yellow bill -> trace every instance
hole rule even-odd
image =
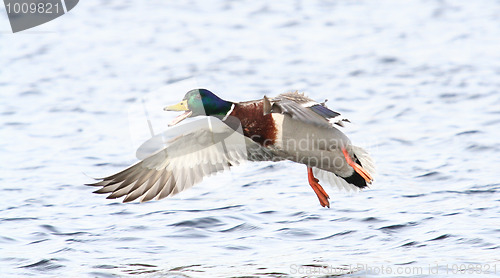
[[[192,111],[190,111],[187,104],[187,100],[184,100],[179,103],[174,105],[168,106],[163,109],[166,111],[186,111],[186,112],[178,116],[167,125],[171,126],[175,125],[178,123],[192,115]]]

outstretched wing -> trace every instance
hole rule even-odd
[[[128,202],[133,201],[142,196],[141,203],[154,199],[160,199],[174,195],[202,181],[203,177],[212,175],[230,168],[230,166],[237,165],[246,160],[267,160],[272,159],[272,154],[267,150],[216,118],[209,117],[199,120],[209,122],[203,127],[198,126],[196,130],[192,130],[163,143],[164,147],[130,167],[118,173],[102,179],[98,182],[90,185],[103,187],[94,193],[111,194],[106,198],[111,199],[126,196],[123,201]],[[176,129],[170,129],[168,133],[173,133]]]
[[[264,98],[264,113],[278,113],[287,114],[298,120],[308,123],[321,126],[330,127],[334,124],[341,126],[343,126],[343,122],[349,122],[349,120],[342,118],[340,113],[333,111],[326,107],[325,103],[319,103],[297,92],[290,92],[288,93],[281,94],[274,98],[270,99]]]

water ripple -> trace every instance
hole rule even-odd
[[[403,1],[297,1],[290,5],[284,2],[194,1],[187,3],[90,1],[76,7],[71,20],[45,25],[49,33],[34,32],[0,41],[5,66],[0,77],[0,144],[2,201],[0,205],[0,276],[101,277],[306,277],[292,266],[311,271],[340,270],[311,276],[395,276],[358,267],[425,267],[438,261],[442,270],[444,264],[493,265],[498,253],[499,185],[498,180],[500,109],[498,52],[500,5],[486,1]],[[87,172],[98,177],[127,167],[134,161],[135,143],[151,133],[145,121],[128,115],[130,107],[148,97],[155,109],[149,109],[154,133],[161,132],[175,115],[161,110],[166,105],[178,102],[186,90],[183,86],[205,86],[227,100],[240,101],[270,97],[289,90],[299,90],[318,100],[329,99],[327,105],[352,120],[343,130],[354,143],[367,148],[375,159],[379,173],[370,189],[357,194],[340,194],[321,181],[331,200],[331,209],[321,208],[307,182],[305,166],[292,163],[249,163],[205,180],[198,186],[162,201],[126,204],[89,193]],[[166,85],[173,90],[156,95],[149,93]],[[135,120],[146,124],[142,128],[132,125]]]
[[[22,268],[33,269],[41,272],[54,270],[60,268],[64,267],[65,266],[60,264],[54,263],[58,261],[57,259],[43,259],[39,261],[31,264],[26,265],[19,267]]]

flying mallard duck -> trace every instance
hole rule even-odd
[[[327,108],[325,103],[319,103],[297,92],[281,94],[277,97],[237,103],[225,101],[206,89],[196,89],[188,92],[180,103],[164,108],[168,111],[185,111],[168,125],[176,125],[184,119],[204,115],[209,116],[203,122],[171,139],[162,141],[161,146],[136,164],[118,173],[102,179],[98,182],[90,185],[103,187],[94,193],[111,193],[107,198],[112,199],[125,196],[124,202],[132,201],[142,196],[141,202],[164,198],[178,193],[200,182],[205,177],[227,169],[244,161],[274,161],[289,160],[307,165],[308,181],[323,207],[329,207],[329,196],[320,184],[316,176],[327,181],[331,185],[348,191],[366,188],[373,181],[374,167],[372,160],[366,151],[351,144],[350,140],[339,129],[347,119],[342,118],[340,114]]]

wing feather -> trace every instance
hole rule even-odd
[[[302,121],[306,123],[327,127],[331,127],[334,123],[342,127],[344,121],[349,122],[347,119],[341,117],[341,114],[330,109],[323,103],[319,103],[303,95],[296,92],[287,93],[281,94],[271,100],[268,100],[271,104],[270,112],[286,114],[290,115],[294,119]]]
[[[211,124],[201,129],[199,124],[196,130],[185,131],[181,136],[177,136],[167,142],[157,140],[163,144],[161,148],[152,148],[159,150],[135,164],[113,175],[103,178],[99,181],[90,185],[103,187],[94,193],[109,194],[108,198],[113,199],[125,196],[124,202],[134,201],[141,197],[141,202],[149,201],[155,198],[160,199],[174,195],[202,181],[204,177],[213,175],[228,169],[233,165],[238,165],[247,160],[263,160],[272,159],[272,155],[262,147],[232,128],[215,118],[208,117],[200,120],[211,121]],[[171,134],[179,131],[174,128],[167,131]],[[162,135],[166,138],[172,138],[173,136]]]
[[[151,170],[154,174],[141,186],[131,190],[127,195],[123,202],[130,202],[135,200],[141,196],[158,181],[162,174],[162,172],[160,171]]]

